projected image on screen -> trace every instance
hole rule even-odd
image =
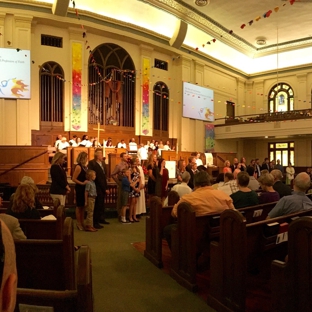
[[[183,82],[183,117],[184,117],[206,121],[214,121],[214,94],[213,90],[196,85],[185,82]]]
[[[30,50],[8,49],[0,48],[0,98],[30,99]]]

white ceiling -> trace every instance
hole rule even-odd
[[[303,42],[312,38],[312,18],[311,14],[312,8],[312,0],[295,1],[292,6],[289,1],[281,0],[267,0],[263,1],[255,0],[236,0],[232,1],[226,0],[211,0],[207,6],[203,7],[196,6],[194,0],[183,0],[179,2],[183,5],[188,5],[199,13],[203,14],[228,31],[233,30],[233,34],[257,48],[256,38],[261,37],[266,38],[267,46],[274,45],[282,45],[292,41]],[[262,16],[271,9],[272,12],[267,19]],[[243,24],[247,25],[242,30],[241,27]],[[256,22],[257,16],[262,18]],[[248,24],[252,21],[251,25]]]
[[[219,60],[247,74],[252,74],[265,71],[276,70],[288,67],[305,65],[312,63],[312,0],[295,1],[292,6],[289,1],[277,0],[211,0],[207,6],[203,7],[196,6],[193,0],[89,0],[75,0],[76,8],[141,27],[160,34],[169,38],[173,35],[176,23],[180,19],[186,21],[189,25],[186,37],[183,44],[183,48],[187,49],[192,53],[199,53],[205,56]],[[258,47],[255,40],[260,37],[265,38],[267,45]],[[10,0],[14,2],[41,3],[41,0]],[[264,19],[263,15],[271,10],[271,16]],[[57,0],[44,0],[45,3],[52,3]],[[216,43],[212,43],[211,39],[216,39]],[[247,25],[242,29],[240,28],[243,24]],[[261,17],[257,22],[256,17]],[[69,5],[72,9],[72,1]],[[211,44],[207,45],[208,40]]]

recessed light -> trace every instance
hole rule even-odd
[[[208,5],[210,2],[210,0],[196,0],[194,1],[196,5],[202,7]]]
[[[266,38],[260,37],[258,38],[256,38],[256,44],[260,46],[262,46],[266,45]]]

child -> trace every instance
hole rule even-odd
[[[121,212],[121,220],[120,222],[124,224],[131,224],[126,219],[126,210],[128,203],[130,188],[130,170],[128,169],[123,169],[122,172],[122,178],[121,183],[122,187],[121,192],[121,207],[122,205]]]
[[[140,174],[138,169],[136,165],[136,161],[135,158],[132,162],[132,171],[131,176],[130,191],[129,195],[130,201],[129,216],[129,220],[131,223],[135,222],[139,222],[136,217],[136,209],[138,197],[140,197]]]
[[[86,178],[88,181],[85,187],[85,205],[87,208],[87,215],[86,222],[85,231],[95,232],[97,231],[93,226],[93,215],[95,200],[97,195],[96,188],[94,181],[96,177],[96,172],[92,170],[88,170],[86,174]]]

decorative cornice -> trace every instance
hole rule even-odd
[[[291,50],[299,49],[311,46],[312,40],[310,37],[286,42],[268,46],[259,48],[251,44],[236,34],[230,34],[228,29],[188,4],[181,0],[138,0],[147,3],[172,14],[199,29],[205,32],[234,49],[254,58],[261,57],[267,55],[274,54],[278,52],[283,52]]]

